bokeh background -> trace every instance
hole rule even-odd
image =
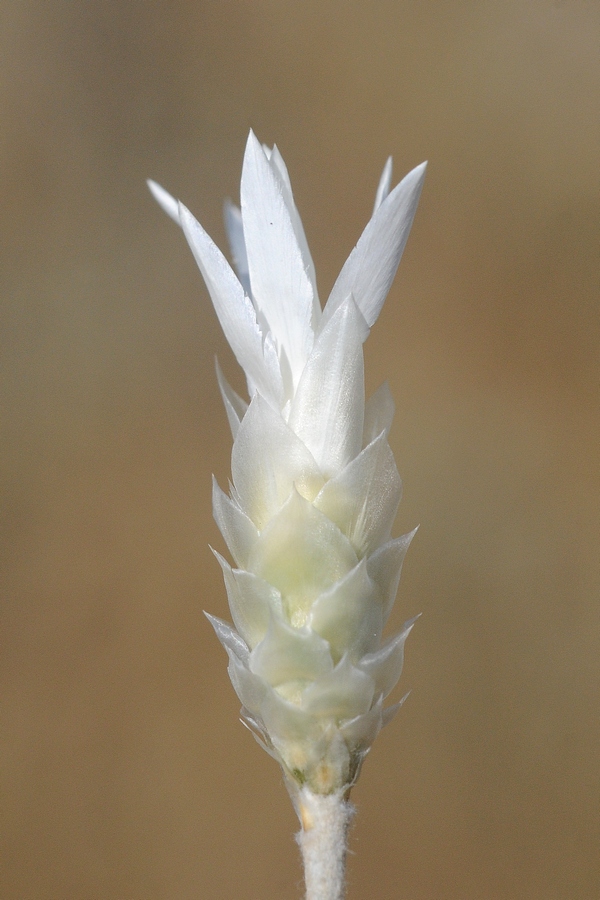
[[[143,181],[150,175],[183,199],[223,245],[222,197],[236,196],[247,129],[278,145],[287,161],[325,297],[370,214],[379,173],[388,154],[395,159],[395,181],[425,157],[431,161],[422,200],[397,281],[366,349],[368,390],[388,378],[398,406],[391,440],[406,487],[395,533],[422,524],[405,566],[394,623],[424,613],[410,640],[400,690],[413,689],[409,702],[376,743],[354,795],[358,808],[349,867],[349,900],[596,900],[600,894],[599,774],[600,578],[598,151],[600,5],[595,0],[318,2],[314,0],[86,0],[4,0],[0,12],[1,592],[3,900],[162,900],[296,898],[302,893],[295,818],[278,769],[240,724],[224,656],[201,610],[227,616],[221,573],[206,544],[224,547],[210,514],[210,474],[227,483],[230,439],[214,376],[214,352],[237,387],[242,384],[183,236],[152,202]]]

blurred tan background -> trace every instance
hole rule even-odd
[[[600,6],[595,0],[512,2],[294,2],[290,0],[4,2],[0,11],[1,500],[2,900],[293,900],[301,893],[295,818],[277,768],[239,723],[225,657],[201,611],[227,616],[220,571],[206,544],[224,548],[210,514],[210,474],[228,478],[230,438],[212,367],[215,351],[235,384],[242,386],[183,236],[151,201],[143,181],[150,175],[182,198],[222,246],[221,199],[237,195],[244,143],[250,125],[264,142],[277,142],[288,164],[325,297],[368,218],[384,158],[393,153],[396,180],[425,157],[431,161],[422,201],[397,281],[366,349],[369,392],[388,378],[398,406],[391,440],[406,487],[395,533],[422,525],[405,566],[394,623],[424,612],[410,640],[400,690],[412,689],[410,700],[375,745],[354,795],[359,811],[352,839],[349,900],[596,900],[600,895],[599,835],[600,728],[599,382],[598,131]]]

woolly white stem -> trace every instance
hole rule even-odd
[[[354,808],[344,797],[344,792],[338,792],[327,795],[314,794],[308,788],[302,788],[298,798],[298,809],[303,829],[297,835],[297,840],[302,852],[305,876],[306,892],[306,900],[343,900],[345,893],[345,869],[347,846],[347,835]]]

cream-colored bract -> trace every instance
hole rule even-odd
[[[152,181],[148,185],[160,205],[182,228],[204,278],[223,330],[247,378],[249,404],[234,392],[218,369],[217,376],[233,437],[231,494],[213,485],[214,516],[235,564],[216,554],[222,568],[234,627],[222,620],[208,616],[229,657],[229,675],[243,706],[241,714],[263,747],[282,764],[293,797],[306,787],[316,795],[346,791],[355,781],[363,759],[379,731],[400,705],[384,708],[384,701],[401,676],[404,644],[415,620],[408,621],[397,635],[384,641],[381,636],[396,595],[403,559],[415,532],[393,539],[390,532],[401,495],[401,483],[387,439],[395,407],[386,384],[365,404],[362,346],[378,316],[400,260],[414,216],[424,178],[425,164],[417,167],[391,192],[391,160],[387,162],[378,188],[373,216],[341,271],[323,311],[318,298],[314,267],[280,151],[263,147],[251,131],[246,147],[241,180],[241,208],[226,205],[226,224],[237,274],[191,213]]]

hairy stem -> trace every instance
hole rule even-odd
[[[303,829],[297,835],[297,840],[301,849],[304,867],[306,890],[306,900],[343,900],[345,893],[345,868],[349,825],[355,809],[345,798],[343,791],[325,795],[314,794],[308,788],[302,788],[298,800],[298,808]]]

